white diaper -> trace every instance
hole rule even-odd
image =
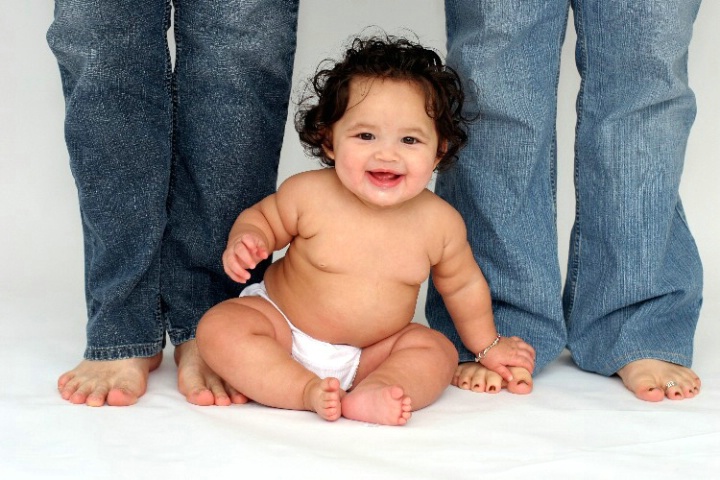
[[[318,340],[308,335],[297,328],[268,296],[264,282],[247,286],[241,293],[239,297],[256,296],[263,298],[272,304],[283,316],[287,322],[292,332],[292,357],[306,368],[321,378],[334,377],[339,379],[342,389],[347,391],[352,385],[360,361],[361,349],[350,345],[336,345]]]

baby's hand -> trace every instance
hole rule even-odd
[[[480,362],[485,367],[497,373],[505,380],[509,382],[513,380],[513,376],[508,367],[522,367],[532,374],[535,364],[535,352],[533,347],[518,337],[501,337],[497,345],[491,348]]]
[[[258,235],[250,233],[245,233],[235,238],[227,247],[222,257],[224,269],[226,273],[230,278],[239,283],[245,283],[249,280],[251,275],[249,271],[257,266],[260,261],[267,259],[269,255],[267,249],[265,241]]]

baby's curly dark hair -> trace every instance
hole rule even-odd
[[[467,142],[466,126],[472,120],[463,113],[464,92],[459,76],[453,69],[445,65],[435,51],[403,38],[387,35],[354,39],[340,62],[324,61],[333,64],[328,68],[320,66],[308,86],[309,94],[300,100],[295,119],[295,126],[306,153],[319,158],[324,165],[332,167],[335,162],[325,154],[323,146],[332,148],[329,132],[334,124],[343,116],[347,107],[351,79],[358,77],[414,81],[426,92],[427,114],[434,120],[440,141],[438,156],[442,157],[436,170],[446,170],[457,160],[457,153]]]

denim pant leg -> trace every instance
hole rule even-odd
[[[459,210],[467,222],[469,239],[477,261],[490,285],[496,322],[502,335],[518,335],[533,345],[537,352],[536,372],[540,370],[559,355],[567,343],[561,301],[561,277],[558,258],[555,206],[555,114],[560,52],[569,12],[568,2],[513,0],[447,0],[446,5],[448,40],[448,62],[464,79],[468,92],[468,110],[480,116],[469,132],[469,145],[462,151],[456,168],[437,177],[436,192]],[[463,347],[437,291],[430,285],[426,312],[429,324],[447,335],[459,349],[461,361],[470,361],[474,355]]]
[[[162,248],[161,294],[167,329],[171,340],[175,345],[194,338],[197,322],[208,309],[221,301],[239,294],[241,286],[231,281],[223,271],[221,260],[231,226],[239,212],[275,191],[279,158],[287,116],[295,48],[298,7],[298,0],[228,0],[221,2],[183,0],[176,2],[175,29],[177,52],[174,91],[176,120],[174,132],[174,151],[168,209],[169,221]],[[264,267],[255,269],[253,281],[261,280]]]
[[[58,61],[66,103],[65,133],[71,168],[77,185],[84,237],[86,294],[88,315],[86,359],[100,360],[155,355],[162,348],[163,328],[159,310],[159,251],[166,220],[165,205],[169,180],[171,145],[170,63],[165,34],[169,20],[169,6],[165,0],[109,2],[56,0],[54,21],[46,37]]]
[[[654,358],[688,366],[691,362],[693,339],[702,299],[702,269],[697,249],[686,222],[678,192],[688,135],[695,116],[695,100],[687,79],[687,58],[693,23],[699,7],[700,0],[647,0],[624,3],[605,0],[576,0],[574,6],[578,36],[577,59],[582,81],[578,105],[576,164],[577,213],[573,234],[564,302],[569,325],[569,346],[575,361],[581,368],[610,376],[631,360]]]

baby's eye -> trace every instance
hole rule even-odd
[[[364,132],[365,133],[362,133],[358,134],[358,138],[359,138],[362,140],[372,140],[374,139],[374,135],[373,134]]]
[[[402,142],[406,144],[412,145],[418,143],[419,141],[417,138],[408,136],[402,138]]]

